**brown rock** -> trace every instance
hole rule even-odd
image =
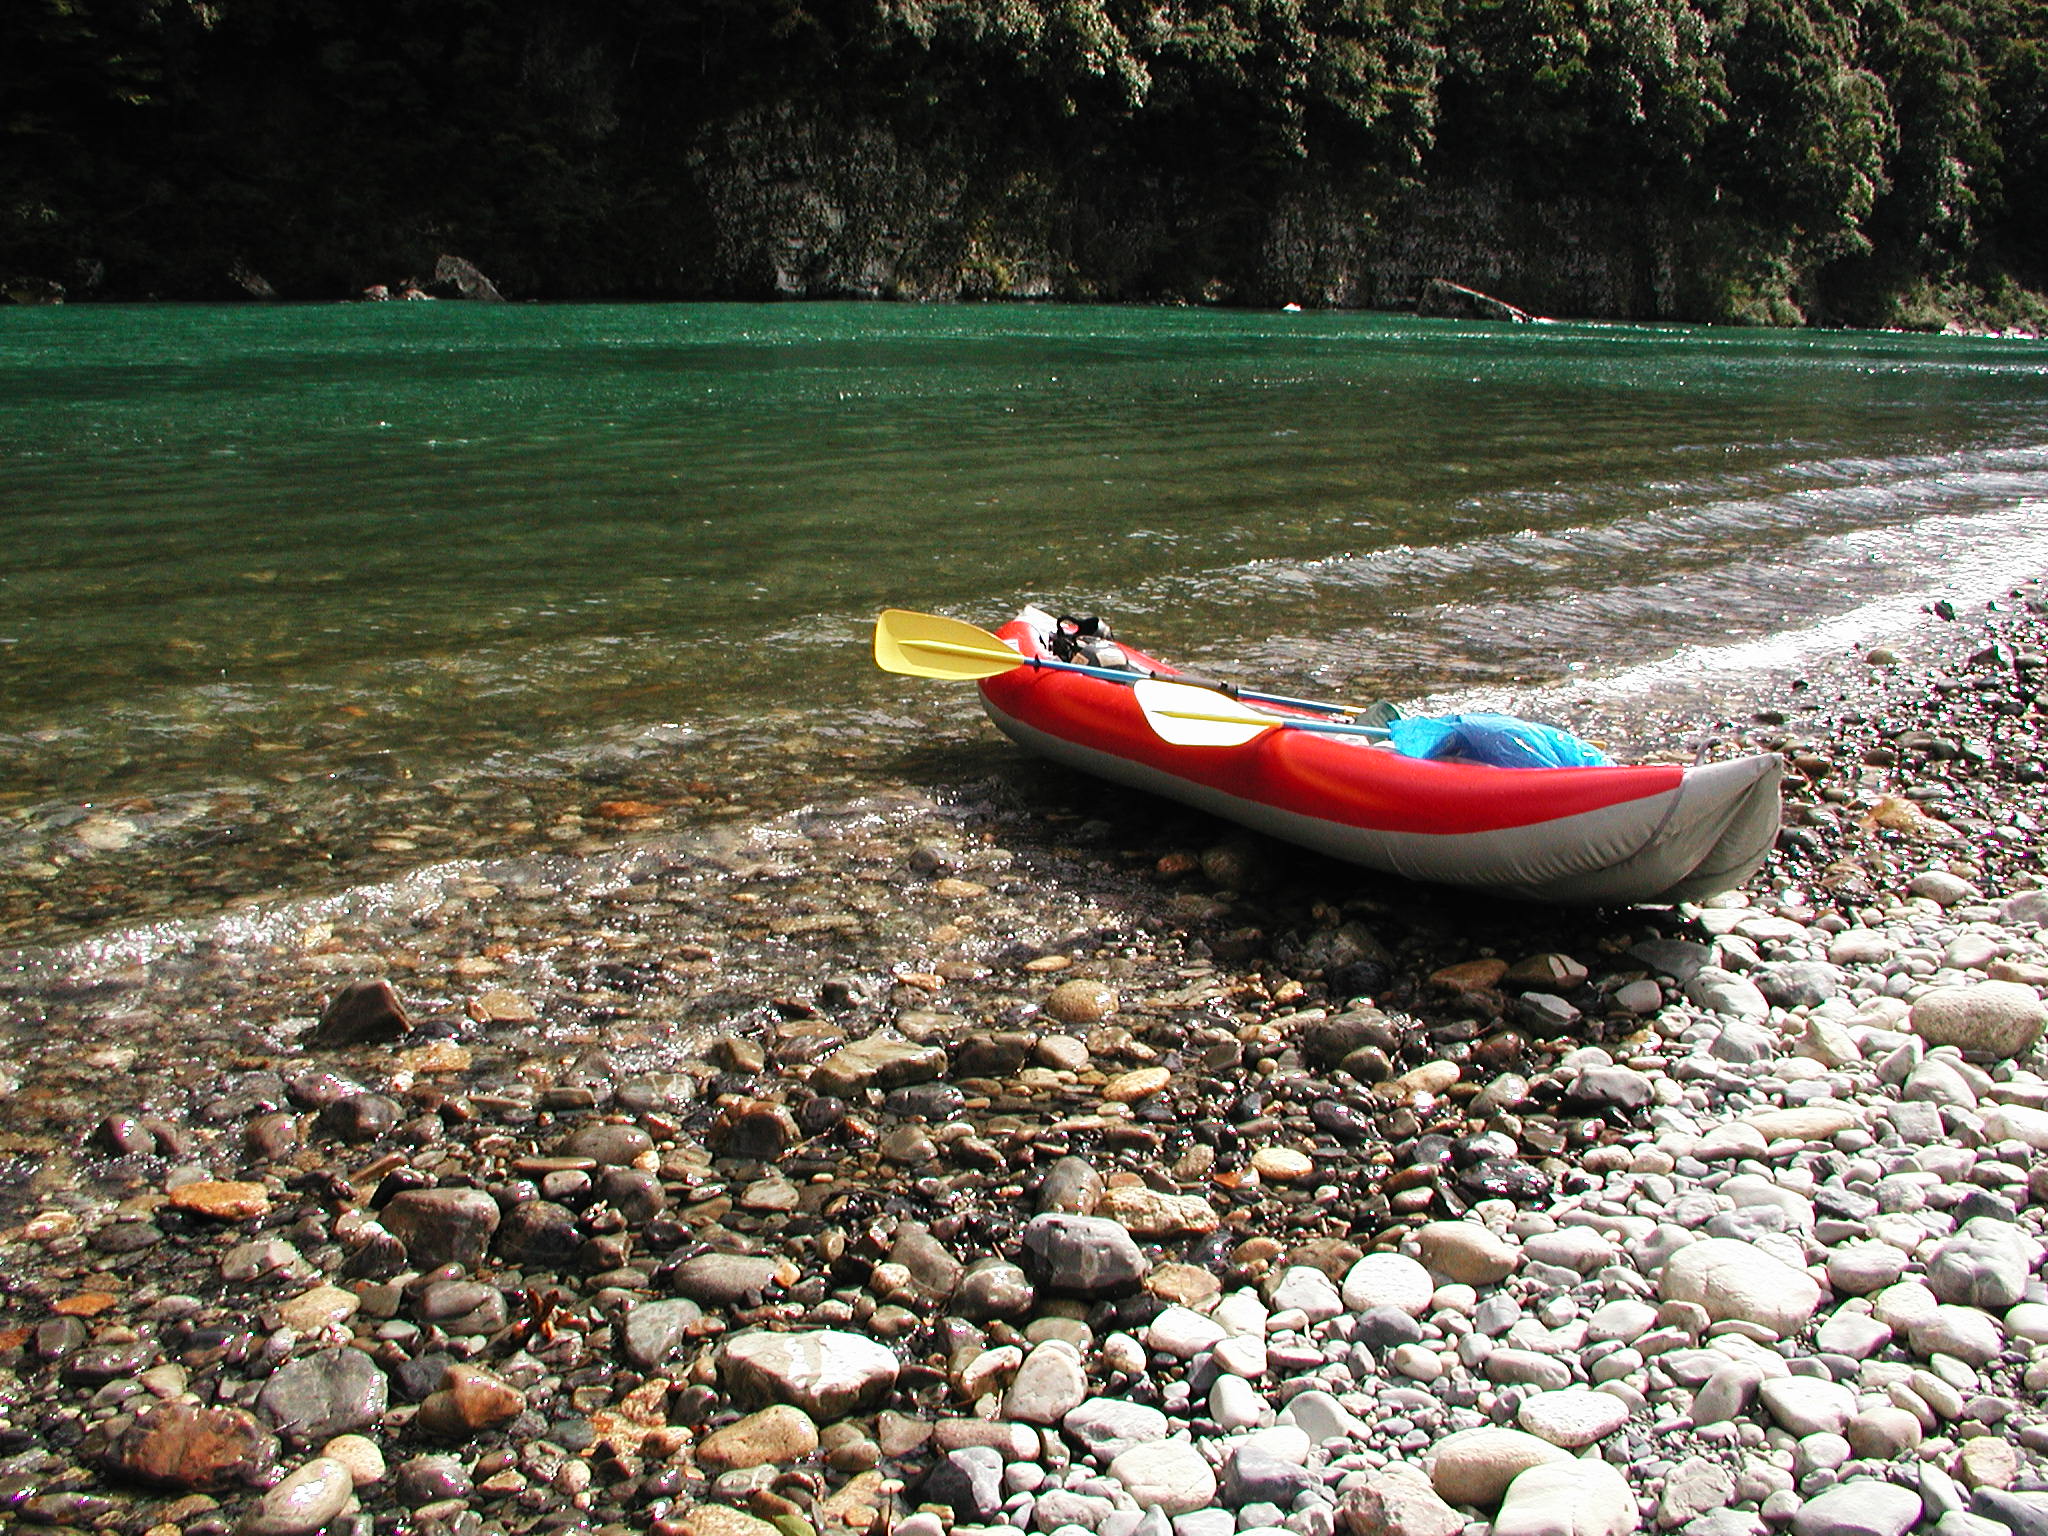
[[[882,1508],[891,1503],[892,1497],[879,1470],[869,1470],[854,1476],[841,1488],[819,1503],[818,1509],[832,1524],[843,1526],[858,1536],[865,1536],[882,1524]],[[698,1536],[724,1536],[724,1533],[698,1533]]]
[[[601,1166],[612,1167],[630,1166],[653,1149],[653,1139],[637,1125],[605,1122],[581,1127],[564,1140],[561,1150],[564,1155],[590,1159]]]
[[[480,1190],[452,1187],[402,1192],[389,1201],[381,1214],[382,1224],[406,1245],[412,1264],[423,1270],[454,1262],[472,1268],[481,1261],[500,1222],[500,1209],[491,1196]]]
[[[264,1160],[276,1160],[287,1155],[299,1145],[303,1138],[303,1128],[298,1118],[287,1112],[275,1111],[258,1116],[244,1128],[244,1143],[253,1155]]]
[[[1112,1188],[1105,1192],[1096,1213],[1117,1222],[1135,1235],[1151,1237],[1178,1234],[1201,1234],[1216,1231],[1220,1223],[1219,1215],[1206,1199],[1198,1196],[1169,1194],[1138,1185]]]
[[[1512,990],[1535,990],[1558,994],[1568,993],[1585,984],[1589,973],[1585,966],[1570,956],[1554,952],[1535,955],[1517,962],[1504,973],[1501,984]]]
[[[1487,1285],[1500,1283],[1519,1268],[1523,1259],[1518,1248],[1476,1221],[1439,1221],[1426,1224],[1417,1232],[1421,1261],[1433,1272],[1460,1284]]]
[[[488,990],[471,999],[466,1008],[468,1015],[477,1023],[498,1024],[535,1022],[540,1014],[531,1002],[519,994],[503,987]]]
[[[1345,1494],[1337,1509],[1338,1524],[1350,1536],[1455,1536],[1465,1527],[1466,1519],[1440,1497],[1421,1470],[1401,1465],[1373,1475],[1367,1483]]]
[[[699,1445],[696,1458],[699,1465],[712,1474],[767,1464],[789,1464],[816,1453],[821,1443],[817,1426],[803,1410],[787,1405],[775,1405],[753,1413],[708,1435]]]
[[[1310,1238],[1287,1251],[1286,1262],[1290,1265],[1302,1265],[1318,1269],[1332,1279],[1341,1282],[1365,1251],[1355,1242],[1342,1238]]]
[[[1010,1076],[1024,1064],[1036,1041],[1034,1036],[1020,1032],[980,1032],[967,1037],[954,1053],[953,1070],[956,1077],[978,1077],[998,1079]]]
[[[310,1047],[334,1047],[395,1040],[410,1032],[413,1026],[396,991],[384,980],[354,982],[345,987],[329,1001],[305,1043]]]
[[[1497,1504],[1514,1478],[1529,1468],[1573,1459],[1568,1451],[1523,1431],[1494,1426],[1483,1426],[1453,1433],[1436,1443],[1429,1452],[1428,1475],[1436,1493],[1449,1504],[1487,1507]]]
[[[181,1185],[169,1191],[167,1203],[175,1209],[223,1221],[251,1220],[266,1214],[269,1208],[269,1196],[265,1185],[256,1182],[203,1180]]]
[[[1118,1074],[1105,1082],[1101,1091],[1104,1101],[1119,1103],[1134,1103],[1159,1092],[1168,1086],[1171,1080],[1171,1073],[1166,1067],[1144,1067]]]
[[[400,1067],[417,1075],[428,1075],[465,1072],[471,1067],[473,1057],[470,1049],[447,1040],[436,1040],[424,1045],[400,1053],[397,1061]]]
[[[258,1484],[275,1462],[279,1442],[252,1414],[237,1408],[208,1408],[170,1401],[147,1410],[107,1448],[100,1462],[109,1474],[155,1487],[194,1490],[222,1489],[239,1483]]]
[[[720,1155],[744,1160],[771,1162],[777,1159],[802,1137],[794,1115],[785,1105],[768,1100],[748,1099],[722,1107],[707,1136],[711,1149]]]
[[[705,1503],[691,1507],[682,1513],[677,1528],[683,1536],[783,1536],[782,1527],[725,1505]]]
[[[471,262],[459,256],[444,253],[437,258],[434,281],[437,286],[454,288],[463,299],[477,302],[504,303],[503,296],[491,281]]]
[[[1192,1307],[1221,1293],[1221,1280],[1208,1270],[1183,1263],[1165,1263],[1157,1266],[1144,1278],[1144,1289],[1163,1300]]]
[[[1400,1032],[1385,1014],[1374,1008],[1357,1008],[1327,1019],[1312,1021],[1301,1032],[1301,1048],[1314,1064],[1325,1067],[1335,1066],[1360,1051],[1369,1049],[1388,1053],[1400,1048]]]
[[[84,1291],[51,1302],[50,1310],[54,1315],[76,1317],[94,1317],[110,1309],[118,1303],[119,1297],[112,1293],[97,1291]]]
[[[2019,1451],[2002,1436],[1980,1435],[1962,1441],[1957,1458],[1957,1475],[1968,1488],[2010,1489],[2021,1470]]]
[[[947,1072],[947,1056],[942,1048],[905,1039],[871,1036],[842,1047],[817,1065],[809,1077],[809,1086],[818,1093],[844,1098],[873,1089],[882,1091],[939,1078]]]
[[[1496,958],[1481,958],[1446,966],[1431,974],[1427,983],[1436,990],[1454,995],[1467,995],[1489,991],[1497,987],[1509,968],[1506,961]]]
[[[518,1416],[525,1408],[524,1393],[494,1375],[476,1367],[458,1364],[449,1366],[442,1389],[432,1394],[420,1405],[416,1421],[427,1433],[456,1441],[502,1425]]]
[[[1060,984],[1049,994],[1045,1006],[1048,1015],[1061,1023],[1082,1024],[1101,1022],[1117,1011],[1118,999],[1114,990],[1098,980],[1075,979]]]

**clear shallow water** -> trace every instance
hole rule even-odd
[[[1098,609],[1152,651],[1249,680],[1416,697],[1624,672],[1685,651],[1798,633],[1868,604],[2039,569],[2048,555],[2048,354],[2029,342],[1574,326],[1499,328],[1380,316],[1106,309],[831,306],[491,307],[448,305],[20,310],[0,318],[0,937],[33,937],[261,891],[315,889],[429,859],[756,812],[931,769],[933,744],[981,743],[968,689],[883,677],[866,661],[866,627],[882,605],[942,610],[992,626],[1026,599]]]

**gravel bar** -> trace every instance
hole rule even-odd
[[[1334,866],[1154,802],[1034,766],[942,791],[894,785],[863,799],[594,855],[438,865],[379,888],[0,956],[0,1008],[13,1016],[0,1100],[0,1527],[144,1533],[687,1532],[702,1536],[1280,1536],[1762,1536],[2044,1536],[2048,1531],[2048,1114],[2043,587],[2033,585],[1726,701],[1720,717],[1651,722],[1666,744],[1782,750],[1791,768],[1781,846],[1749,889],[1696,906],[1569,913],[1483,901]]]

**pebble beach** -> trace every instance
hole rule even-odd
[[[591,854],[453,862],[340,896],[276,902],[0,956],[0,1005],[16,1022],[0,1072],[0,1527],[145,1533],[648,1532],[724,1536],[1630,1536],[2048,1535],[2048,876],[2040,852],[2048,805],[2048,591],[2034,582],[1966,612],[1939,603],[1909,635],[1729,694],[1715,715],[1572,720],[1694,751],[1779,750],[1790,768],[1779,850],[1747,888],[1692,907],[1569,912],[1498,903],[1352,871],[1048,768],[912,785]]]

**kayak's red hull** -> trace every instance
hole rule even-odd
[[[1107,778],[1163,794],[1334,856],[1410,877],[1557,902],[1662,902],[1703,895],[1741,883],[1761,864],[1777,832],[1780,760],[1773,754],[1688,768],[1671,765],[1516,769],[1408,758],[1356,738],[1291,728],[1272,730],[1234,747],[1175,747],[1152,732],[1129,685],[1074,673],[1024,666],[981,682],[984,704],[996,725],[1025,747]],[[998,632],[1026,657],[1051,659],[1034,627],[1020,618]],[[1126,647],[1133,666],[1170,675],[1171,669]]]

